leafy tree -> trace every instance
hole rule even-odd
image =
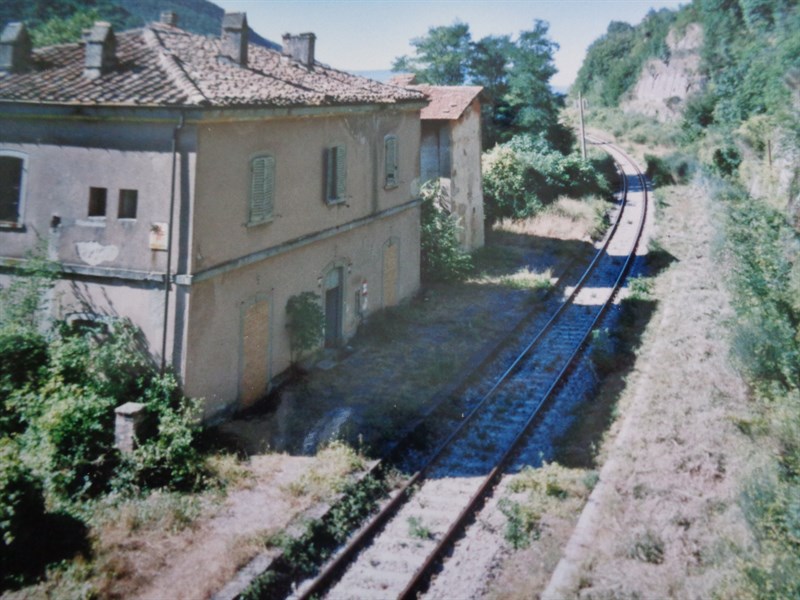
[[[516,133],[534,133],[543,132],[546,137],[556,148],[565,153],[569,151],[573,141],[567,130],[559,124],[558,117],[561,106],[560,98],[549,88],[549,81],[556,72],[552,56],[559,46],[547,37],[549,27],[547,23],[537,19],[534,23],[533,29],[521,32],[514,48],[508,77],[509,89],[506,99],[514,114],[513,129]]]
[[[560,98],[549,88],[549,80],[556,71],[553,61],[553,53],[559,47],[547,37],[548,23],[537,20],[531,30],[521,32],[517,40],[513,42],[510,35],[488,36],[472,43],[468,25],[457,21],[452,26],[431,27],[426,36],[412,40],[416,52],[414,57],[402,56],[394,61],[392,70],[413,72],[420,83],[439,85],[453,85],[470,84],[483,86],[482,109],[483,142],[485,147],[507,140],[516,133],[534,131],[543,132],[565,152],[571,143],[570,137],[558,123],[558,113],[561,107]]]
[[[55,16],[41,23],[30,30],[33,45],[39,47],[79,41],[83,30],[91,27],[101,17],[96,9],[82,9],[67,17]]]
[[[513,116],[507,100],[509,89],[509,81],[508,72],[514,48],[510,35],[487,36],[473,44],[469,67],[471,84],[483,86],[482,101],[482,124],[483,148],[489,148],[502,139],[503,133],[511,127]]]
[[[414,73],[420,83],[443,85],[461,85],[465,83],[468,73],[468,65],[471,48],[471,35],[467,24],[457,21],[449,26],[430,27],[426,36],[411,39],[411,43],[415,50],[415,57],[402,56],[395,60],[391,69],[397,72],[409,71]]]

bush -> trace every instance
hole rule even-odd
[[[201,409],[199,400],[187,398],[181,394],[176,380],[170,374],[153,380],[143,396],[152,431],[141,440],[132,454],[123,458],[122,468],[115,484],[120,489],[128,488],[149,489],[164,487],[175,490],[194,490],[202,484],[205,472],[198,446],[199,435],[201,431],[200,418]]]
[[[286,309],[287,315],[287,327],[289,331],[290,342],[293,361],[297,360],[306,352],[318,346],[322,340],[324,331],[324,315],[320,306],[320,297],[312,292],[305,292],[292,297],[287,301]]]
[[[687,184],[696,171],[696,164],[693,158],[681,153],[673,153],[664,157],[660,157],[648,154],[645,154],[645,159],[647,166],[646,175],[650,179],[654,186],[659,187],[680,184]]]
[[[97,395],[93,390],[82,388],[74,384],[55,385],[51,383],[43,391],[40,400],[44,407],[43,414],[32,424],[38,433],[36,450],[46,467],[46,474],[53,486],[55,491],[66,497],[76,497],[95,494],[105,489],[116,461],[114,445],[114,398]]]
[[[5,583],[8,576],[24,567],[21,563],[21,558],[30,554],[32,545],[39,540],[36,534],[37,526],[45,514],[44,501],[41,485],[21,460],[19,450],[15,442],[8,438],[0,438],[0,583]]]
[[[523,219],[534,216],[560,196],[583,197],[594,195],[607,195],[610,191],[610,182],[615,172],[612,159],[608,156],[594,157],[589,161],[585,161],[576,153],[564,155],[553,149],[544,141],[528,135],[518,135],[508,142],[497,146],[483,155],[483,188],[487,223],[492,223],[502,218]]]
[[[421,210],[421,274],[423,279],[429,281],[458,281],[467,277],[472,270],[472,262],[470,256],[460,248],[457,236],[455,219],[442,206],[442,191],[438,184],[426,183],[421,190],[422,201]]]

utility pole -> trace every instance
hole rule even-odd
[[[584,108],[583,104],[582,93],[579,91],[578,105],[579,104],[580,123],[581,145],[582,158],[586,162],[586,141],[584,121]]]

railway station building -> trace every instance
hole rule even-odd
[[[419,218],[420,111],[428,102],[420,92],[379,83],[331,68],[316,60],[314,34],[286,35],[281,51],[249,43],[245,14],[225,14],[220,37],[199,36],[180,29],[173,13],[165,13],[160,22],[117,34],[108,23],[97,22],[80,42],[33,50],[23,23],[7,24],[0,42],[0,285],[5,285],[27,253],[41,245],[63,269],[47,308],[52,318],[99,322],[126,317],[142,329],[155,360],[172,364],[188,395],[204,398],[207,422],[258,401],[291,362],[285,307],[290,297],[308,291],[317,294],[325,314],[325,343],[334,347],[353,335],[363,316],[413,295],[419,288]]]

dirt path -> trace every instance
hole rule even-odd
[[[633,374],[618,409],[624,418],[617,424],[600,477],[561,560],[542,597],[555,599],[569,597],[614,598],[701,598],[736,588],[736,550],[749,544],[748,530],[737,504],[745,458],[752,452],[751,443],[734,425],[748,410],[744,385],[728,363],[725,322],[731,315],[723,272],[712,248],[715,233],[713,208],[699,189],[671,188],[659,220],[659,238],[665,250],[677,259],[656,282],[655,295],[661,303],[648,331]]]

